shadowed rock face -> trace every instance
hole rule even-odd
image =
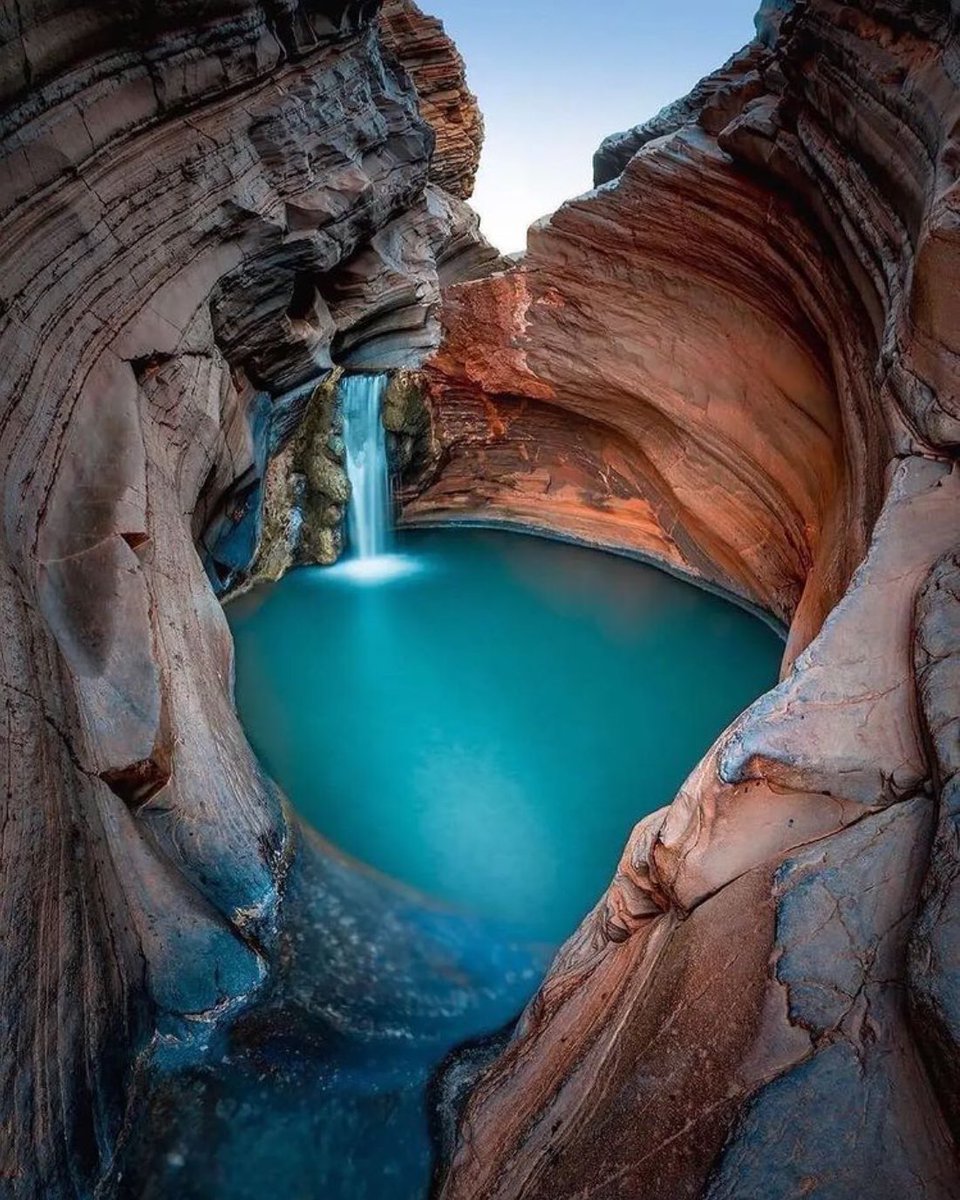
[[[759,603],[791,626],[782,684],[740,717],[694,771],[672,806],[637,826],[606,896],[564,949],[502,1057],[477,1077],[441,1187],[443,1200],[641,1197],[957,1196],[958,924],[956,909],[957,610],[960,224],[960,33],[955,5],[809,3],[764,6],[760,40],[648,125],[608,139],[597,155],[598,188],[532,228],[524,262],[495,277],[447,289],[443,341],[421,380],[433,421],[434,461],[408,482],[405,517],[412,522],[448,517],[519,522],[646,555]]]
[[[412,81],[380,47],[373,3],[315,0],[297,3],[34,4],[27,0],[2,12],[0,172],[0,467],[3,490],[0,597],[5,633],[0,659],[4,711],[0,1000],[5,1022],[0,1055],[0,1190],[13,1197],[88,1195],[107,1169],[120,1133],[138,1055],[189,1056],[260,984],[273,943],[290,842],[278,796],[253,757],[233,712],[231,639],[194,544],[216,513],[235,539],[224,561],[210,556],[207,568],[229,574],[254,556],[259,484],[271,449],[296,426],[301,398],[338,358],[357,356],[387,327],[395,355],[430,345],[428,312],[462,254],[476,267],[476,221],[456,199],[427,184],[435,135],[420,115]]]

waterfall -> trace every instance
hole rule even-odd
[[[345,375],[340,384],[347,473],[352,491],[348,512],[349,551],[352,558],[363,561],[380,558],[389,554],[392,540],[392,506],[385,430],[380,409],[388,382],[386,374]]]
[[[393,511],[385,429],[382,417],[382,402],[389,382],[386,374],[345,375],[340,383],[339,394],[342,408],[346,469],[351,488],[351,497],[347,511],[348,551],[346,558],[331,570],[350,583],[365,586],[387,582],[419,571],[420,565],[413,557],[393,553]]]

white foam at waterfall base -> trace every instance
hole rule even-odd
[[[393,553],[393,510],[385,428],[382,419],[382,402],[389,381],[387,374],[357,374],[344,376],[340,384],[347,475],[351,486],[351,498],[347,509],[348,556],[330,571],[350,583],[370,584],[387,582],[410,574],[418,569],[415,559]]]
[[[411,556],[392,554],[362,558],[346,559],[331,567],[324,569],[325,576],[362,585],[390,582],[421,571],[421,564]]]

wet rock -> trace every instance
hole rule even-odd
[[[257,555],[249,570],[235,581],[244,585],[261,580],[277,580],[295,565],[334,563],[341,553],[343,507],[349,499],[349,484],[345,469],[345,453],[340,435],[342,422],[337,393],[340,375],[339,371],[311,392],[294,435],[272,458],[266,475],[263,525]]]
[[[423,394],[423,379],[419,372],[398,371],[392,376],[384,397],[383,418],[388,435],[388,450],[392,468],[399,480],[407,472],[418,476],[425,465],[433,459],[433,437],[429,411]]]

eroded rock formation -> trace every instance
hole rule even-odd
[[[483,141],[483,121],[476,98],[468,88],[463,61],[437,19],[426,15],[410,0],[384,0],[381,10],[381,29],[385,44],[394,52],[410,73],[420,98],[421,113],[435,131],[437,143],[431,166],[431,179],[448,193],[466,201],[472,195]]]
[[[651,123],[608,140],[597,155],[597,188],[532,229],[524,262],[489,279],[449,288],[444,301],[445,340],[422,378],[433,420],[434,458],[408,485],[406,519],[492,519],[530,525],[649,556],[757,603],[790,625],[783,682],[727,730],[670,807],[638,825],[606,896],[564,949],[504,1054],[477,1078],[440,1193],[447,1200],[559,1197],[960,1196],[956,1149],[958,1066],[955,781],[960,688],[956,592],[958,525],[960,166],[960,32],[955,4],[765,4],[756,42]]]
[[[4,713],[0,999],[0,1180],[16,1200],[107,1192],[139,1064],[186,1061],[263,985],[278,944],[308,1003],[343,1014],[358,978],[375,993],[378,939],[409,940],[408,917],[384,919],[382,892],[320,845],[301,852],[277,793],[257,765],[232,711],[230,636],[213,590],[241,583],[263,541],[264,489],[333,509],[342,493],[322,379],[335,366],[409,367],[438,345],[416,394],[408,381],[393,392],[387,417],[409,477],[406,519],[498,518],[640,553],[740,595],[790,624],[784,681],[720,738],[671,807],[638,825],[605,897],[564,949],[505,1051],[475,1080],[439,1184],[446,1200],[574,1197],[957,1197],[958,935],[957,901],[958,554],[960,56],[955,2],[764,3],[757,41],[654,122],[609,140],[597,155],[598,187],[533,230],[525,262],[504,272],[467,208],[481,126],[453,47],[412,4],[333,0],[83,5],[20,3],[2,10],[0,204],[3,538],[0,555]],[[309,530],[322,547],[284,541],[280,564],[332,554],[330,513]],[[425,1026],[452,1007],[446,987],[405,998]],[[280,929],[283,886],[301,907],[302,927]]]
[[[206,549],[212,578],[226,583],[253,555],[266,459],[297,425],[314,384],[336,360],[361,359],[374,341],[399,357],[430,345],[431,309],[461,256],[471,270],[490,257],[461,201],[428,182],[435,134],[421,116],[412,81],[380,43],[374,3],[358,0],[75,5],[21,2],[2,9],[0,162],[0,374],[4,536],[0,550],[0,602],[5,630],[0,666],[4,708],[0,1007],[5,1015],[0,1060],[0,1191],[15,1198],[89,1196],[111,1166],[138,1061],[188,1054],[260,984],[276,933],[278,897],[289,859],[288,821],[244,738],[233,710],[231,637],[194,545],[215,518],[222,533]]]

